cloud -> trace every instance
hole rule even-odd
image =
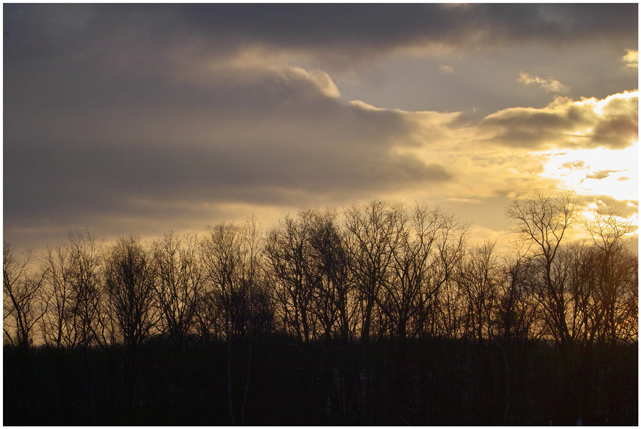
[[[323,49],[342,50],[354,54],[359,51],[372,55],[373,45],[379,51],[414,45],[460,46],[465,45],[479,46],[535,40],[542,40],[556,44],[560,38],[567,42],[601,37],[605,34],[610,38],[636,39],[625,31],[636,31],[637,25],[635,5],[575,5],[531,4],[495,5],[475,4],[465,8],[453,8],[438,4],[408,4],[402,5],[370,4],[366,5],[352,4],[338,6],[329,4],[310,5],[205,5],[172,7],[168,6],[163,9],[172,13],[174,19],[182,22],[183,32],[194,31],[216,36],[223,30],[232,43],[237,40],[248,43],[248,39],[267,45],[285,46],[291,49]]]
[[[473,49],[534,42],[555,45],[606,39],[626,42],[631,46],[637,46],[637,4],[472,4],[465,8],[438,4],[97,4],[38,5],[31,4],[8,4],[4,8],[5,63],[13,61],[25,51],[47,56],[52,59],[65,55],[96,56],[123,67],[155,69],[160,72],[178,57],[230,59],[250,50],[257,50],[270,55],[299,55],[310,56],[326,66],[345,66],[398,51],[425,50],[439,51],[457,48]]]
[[[598,213],[608,213],[613,212],[624,218],[629,218],[638,213],[638,200],[619,200],[610,196],[604,195],[578,195],[574,197],[578,204],[586,207],[590,205],[595,206]]]
[[[452,114],[418,113],[372,108],[364,103],[347,103],[338,99],[338,90],[326,73],[294,67],[250,69],[216,70],[208,79],[154,80],[138,85],[135,77],[118,77],[120,84],[103,91],[99,81],[77,79],[75,89],[68,83],[24,95],[46,103],[62,99],[58,109],[27,109],[39,103],[27,103],[11,91],[6,105],[10,119],[5,126],[5,220],[16,228],[38,223],[43,213],[54,222],[81,223],[97,217],[116,218],[126,213],[132,219],[156,214],[170,218],[190,212],[190,207],[202,207],[207,202],[286,206],[312,202],[324,195],[349,201],[385,190],[398,192],[405,188],[452,181],[452,175],[437,161],[420,160],[403,153],[402,149],[417,146],[412,134],[420,127],[422,136],[442,138]],[[79,93],[92,94],[88,99]]]
[[[571,162],[567,162],[561,165],[561,167],[573,170],[576,169],[582,169],[587,168],[586,163],[583,161],[575,161]]]
[[[592,179],[601,180],[607,178],[613,173],[619,172],[619,170],[601,170],[592,174],[588,174],[586,177],[588,179]]]
[[[626,54],[622,57],[622,61],[624,62],[626,67],[638,69],[638,50],[634,50],[626,49]]]
[[[374,179],[383,179],[383,183],[388,183],[393,186],[397,186],[395,183],[408,181],[414,183],[423,181],[432,182],[445,182],[451,180],[452,176],[444,167],[438,164],[425,164],[414,157],[409,155],[389,154],[381,158],[375,160],[367,165],[366,177]]]
[[[527,73],[521,72],[518,79],[518,82],[528,85],[534,84],[537,85],[547,92],[558,94],[564,94],[569,92],[570,88],[562,84],[558,81],[551,78],[541,78],[537,76],[532,77]]]
[[[637,5],[473,4],[462,6],[431,4],[344,4],[9,4],[4,4],[4,233],[10,237],[22,233],[34,236],[86,227],[117,233],[157,231],[172,225],[192,225],[195,229],[229,215],[354,201],[380,195],[452,196],[481,199],[489,195],[516,195],[535,186],[554,188],[554,181],[539,178],[543,159],[526,151],[548,147],[626,147],[636,136],[636,93],[576,101],[564,97],[541,109],[516,108],[497,111],[479,122],[456,111],[413,112],[375,107],[373,101],[350,101],[340,92],[334,71],[363,66],[399,53],[441,53],[461,48],[476,52],[506,46],[578,44],[591,40],[636,47]],[[433,67],[432,72],[452,73],[453,66]],[[458,76],[466,72],[462,64],[454,61]],[[479,91],[470,84],[460,91]]]
[[[592,148],[601,147],[613,149],[621,149],[632,145],[638,138],[638,91],[612,95],[601,100],[593,98],[576,101],[566,97],[558,97],[545,108],[516,108],[506,109],[490,115],[483,119],[478,125],[479,131],[487,136],[482,140],[511,147],[519,147],[533,150],[551,148]]]

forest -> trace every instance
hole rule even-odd
[[[88,231],[68,233],[68,239],[35,256],[3,243],[3,377],[4,425],[612,425],[638,425],[638,257],[626,242],[634,227],[610,211],[582,217],[570,193],[515,200],[504,210],[514,226],[512,251],[499,253],[495,242],[471,243],[467,224],[435,207],[374,201],[342,209],[307,210],[286,217],[263,232],[254,218],[244,223],[219,223],[198,234],[178,234],[170,230],[160,238],[144,240],[132,234],[107,244]]]

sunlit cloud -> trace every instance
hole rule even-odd
[[[588,168],[586,166],[586,165],[585,161],[573,161],[571,162],[567,162],[563,164],[558,168],[578,169]]]
[[[615,149],[620,149],[631,146],[638,138],[638,91],[612,95],[600,100],[593,98],[575,101],[567,97],[558,97],[545,108],[511,108],[489,115],[479,123],[480,130],[487,134],[485,141],[513,147],[519,147],[531,149],[560,148],[588,148],[605,147]]]
[[[637,69],[638,67],[638,52],[637,50],[633,50],[627,49],[626,54],[622,57],[622,61],[626,64],[624,65],[629,68],[633,68]]]
[[[574,198],[579,204],[593,209],[600,213],[615,213],[624,218],[638,217],[638,200],[619,200],[607,195],[578,195]]]
[[[585,177],[588,179],[592,179],[601,180],[610,177],[611,174],[614,173],[618,172],[618,170],[601,170],[591,174],[589,174]]]
[[[549,151],[544,164],[544,171],[540,177],[555,180],[561,188],[574,190],[578,195],[607,195],[619,201],[634,201],[638,199],[638,142],[631,146],[624,149],[614,150],[603,148],[556,151]],[[572,169],[564,168],[563,165],[571,165],[577,163],[583,163],[582,168]]]
[[[526,85],[536,85],[543,89],[544,91],[557,94],[565,94],[571,91],[569,87],[554,79],[550,78],[541,78],[537,76],[531,76],[525,72],[521,72],[517,81]]]

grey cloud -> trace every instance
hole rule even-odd
[[[192,54],[221,57],[250,46],[286,51],[314,53],[331,61],[349,62],[402,48],[419,46],[478,47],[509,43],[539,41],[556,45],[591,39],[624,42],[627,49],[636,49],[637,4],[472,4],[458,7],[445,4],[191,4],[20,5],[4,4],[4,19],[5,61],[36,54],[54,58],[63,54],[77,56],[101,55],[115,59],[125,56],[139,67],[145,65],[167,65],[162,56],[155,56],[152,52],[159,49],[176,54],[185,48]]]
[[[607,119],[598,123],[591,137],[591,141],[595,146],[610,147],[614,149],[621,149],[629,146],[631,141],[638,138],[638,113],[627,116],[621,116]]]
[[[638,137],[638,97],[625,94],[617,94],[598,102],[593,99],[576,102],[566,98],[557,98],[554,102],[542,109],[526,108],[514,108],[501,111],[484,118],[478,125],[479,130],[491,136],[486,141],[512,147],[519,147],[528,149],[563,148],[590,148],[603,147],[611,149],[622,149],[630,146]]]
[[[195,5],[162,8],[165,13],[170,13],[181,25],[181,32],[211,35],[230,34],[232,42],[248,43],[252,41],[294,48],[316,48],[331,45],[333,49],[345,47],[352,52],[362,48],[389,49],[401,45],[429,43],[450,44],[493,44],[499,41],[542,39],[549,42],[568,41],[607,37],[634,40],[627,31],[637,31],[637,5],[505,5],[489,5],[477,4],[459,7],[437,4],[369,4],[365,5],[353,4],[304,4],[248,4],[244,5]]]
[[[356,104],[347,104],[324,93],[313,81],[314,76],[286,69],[273,71],[255,71],[241,79],[179,84],[153,79],[140,86],[135,86],[136,80],[123,78],[111,93],[96,91],[93,97],[78,97],[78,102],[69,102],[75,95],[69,95],[59,109],[35,108],[30,112],[23,99],[9,98],[5,103],[10,119],[5,126],[5,224],[22,227],[39,222],[45,217],[54,222],[85,222],[92,219],[123,216],[136,219],[153,214],[154,207],[165,207],[172,201],[179,205],[199,204],[203,202],[244,202],[250,204],[288,205],[316,195],[362,195],[387,189],[451,180],[449,174],[440,165],[426,165],[410,157],[389,155],[416,126],[403,112],[372,109]],[[65,97],[64,87],[53,87],[44,92],[30,94],[35,99],[48,100]],[[94,83],[88,79],[79,83],[88,94]],[[150,203],[141,207],[135,203],[142,200]]]
[[[366,176],[377,181],[382,180],[391,186],[397,186],[398,182],[404,183],[429,182],[445,182],[451,180],[452,176],[443,166],[436,164],[432,164],[426,165],[413,157],[408,155],[397,155],[387,154],[384,157],[377,159],[367,165]]]

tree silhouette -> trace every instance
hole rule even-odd
[[[629,252],[624,243],[624,237],[633,230],[631,223],[620,220],[616,212],[611,211],[606,213],[597,213],[593,219],[586,221],[586,228],[592,238],[594,246],[589,256],[590,266],[594,269],[591,278],[595,284],[594,323],[594,329],[598,330],[597,337],[600,342],[607,342],[612,344],[638,337],[638,267],[637,258]]]
[[[302,212],[297,220],[288,216],[280,223],[268,232],[265,247],[270,276],[275,292],[282,325],[284,331],[294,333],[299,342],[308,342],[316,336],[317,317],[313,308],[317,278],[317,272],[313,259],[313,251],[310,241],[311,230],[313,221],[311,212]]]
[[[260,289],[259,235],[256,223],[252,221],[243,226],[227,223],[219,224],[209,228],[209,235],[203,242],[203,263],[206,279],[205,293],[215,314],[210,313],[209,319],[215,322],[220,328],[220,332],[225,340],[227,348],[227,396],[229,413],[232,425],[237,421],[245,425],[245,411],[249,388],[253,345],[252,340],[254,316],[254,301],[261,302]],[[248,347],[246,358],[245,379],[242,389],[242,400],[239,407],[234,405],[237,403],[234,386],[235,373],[234,356],[237,351],[235,343],[247,339]]]
[[[536,273],[538,278],[530,283],[534,295],[544,308],[547,326],[553,336],[563,344],[570,344],[573,339],[567,321],[568,304],[566,299],[568,286],[563,267],[559,262],[558,256],[564,236],[576,217],[572,195],[567,192],[554,197],[536,195],[528,199],[513,201],[506,211],[508,216],[517,222],[518,231],[532,246],[532,262],[537,269]]]
[[[153,256],[157,274],[156,289],[156,300],[160,314],[160,331],[167,333],[172,344],[180,351],[185,346],[185,342],[196,322],[196,314],[204,285],[204,275],[200,260],[198,239],[195,235],[180,237],[170,231],[160,240],[156,241],[153,246]]]
[[[72,352],[80,348],[86,349],[93,341],[93,334],[98,317],[100,292],[102,281],[100,269],[101,260],[100,248],[94,236],[88,233],[68,233],[68,242],[47,250],[45,262],[45,290],[49,310],[43,321],[43,336],[46,344],[50,344],[60,351]]]
[[[152,261],[152,256],[137,238],[131,236],[126,238],[121,238],[109,250],[105,265],[105,283],[107,295],[109,315],[114,320],[118,335],[124,343],[126,355],[125,365],[126,395],[126,406],[130,409],[135,406],[135,389],[140,370],[140,347],[144,340],[148,338],[158,319],[155,309],[154,295],[156,275]]]
[[[35,272],[30,270],[31,253],[26,254],[21,260],[16,256],[14,246],[4,241],[3,248],[3,323],[4,337],[13,347],[27,353],[34,341],[34,331],[38,322],[43,318],[47,310],[46,302],[42,297],[45,273],[42,269]]]
[[[245,224],[221,223],[207,228],[205,237],[168,233],[148,245],[132,235],[103,248],[91,233],[70,233],[67,241],[48,249],[40,260],[16,253],[12,245],[4,243],[5,424],[45,423],[60,424],[458,424],[574,424],[579,416],[586,424],[627,423],[636,421],[638,316],[638,257],[629,250],[627,236],[634,228],[614,212],[595,211],[580,222],[569,193],[514,201],[505,211],[516,223],[520,239],[512,251],[499,252],[493,242],[469,243],[466,226],[451,215],[419,204],[412,207],[375,201],[342,209],[308,210],[286,217],[263,235],[254,218]]]

